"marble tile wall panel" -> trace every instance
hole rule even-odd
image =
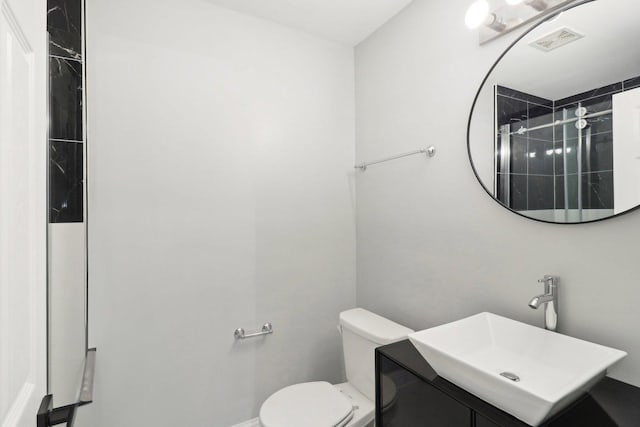
[[[50,199],[49,210],[49,221],[53,223],[72,222],[83,222],[83,204],[84,200],[83,182],[83,143],[73,143],[58,141],[50,141],[49,172]]]
[[[49,139],[75,141],[83,141],[83,90],[82,63],[74,60],[63,59],[58,57],[50,57],[49,61],[50,85],[50,114]]]
[[[50,223],[80,222],[84,221],[84,176],[83,163],[84,145],[83,122],[84,117],[83,92],[82,18],[83,8],[83,0],[47,0],[47,28],[49,35],[49,173],[49,219]]]
[[[47,26],[49,34],[50,50],[50,54],[77,59],[82,59],[82,4],[80,0],[48,0],[48,19]]]

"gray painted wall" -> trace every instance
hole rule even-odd
[[[90,344],[98,348],[95,403],[82,410],[79,425],[103,427],[229,426],[257,416],[261,402],[278,389],[297,382],[320,380],[339,382],[343,376],[340,336],[336,328],[339,312],[355,306],[355,222],[352,172],[354,161],[354,124],[353,49],[278,25],[240,14],[200,0],[87,1],[89,160],[89,282]],[[267,338],[235,342],[232,332],[237,328],[256,329],[269,320],[275,333]]]
[[[512,214],[492,200],[482,189],[470,168],[466,150],[466,130],[469,111],[479,84],[497,56],[516,38],[515,33],[479,48],[476,33],[465,28],[463,21],[469,0],[432,1],[418,0],[356,49],[357,161],[413,150],[433,143],[439,150],[434,160],[415,157],[373,167],[357,177],[357,304],[419,330],[487,310],[541,327],[543,312],[531,310],[526,303],[543,289],[536,281],[546,273],[561,276],[560,332],[626,350],[630,356],[611,371],[611,376],[640,386],[640,312],[636,302],[640,300],[640,263],[638,253],[640,237],[640,211],[600,223],[568,226],[539,223]]]

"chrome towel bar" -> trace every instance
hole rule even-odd
[[[402,158],[419,154],[425,154],[429,157],[434,157],[436,153],[436,148],[433,146],[429,146],[429,147],[415,151],[410,152],[378,160],[370,162],[364,162],[353,167],[356,169],[359,169],[363,172],[365,172],[369,166]]]
[[[237,339],[243,339],[256,337],[271,334],[273,333],[273,328],[271,323],[265,323],[262,327],[260,331],[247,333],[243,328],[239,328],[234,331],[234,337]]]

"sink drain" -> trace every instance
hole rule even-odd
[[[510,380],[515,382],[519,382],[520,381],[520,377],[517,375],[513,373],[509,372],[501,372],[500,375]]]

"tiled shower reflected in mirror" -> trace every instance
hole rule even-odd
[[[49,374],[48,383],[49,393],[54,395],[54,406],[60,406],[76,402],[83,369],[86,346],[86,263],[85,180],[84,80],[83,29],[83,2],[79,0],[47,0],[47,26],[49,41],[49,184],[48,267],[49,310],[48,323],[49,345],[48,354]]]
[[[511,88],[496,86],[495,97],[496,119],[496,193],[499,200],[505,205],[528,216],[545,220],[553,220],[547,216],[563,212],[567,222],[576,222],[607,217],[614,214],[613,95],[640,87],[640,78],[634,78],[605,86],[558,100],[549,100]],[[570,121],[582,114],[589,117],[583,120]]]

